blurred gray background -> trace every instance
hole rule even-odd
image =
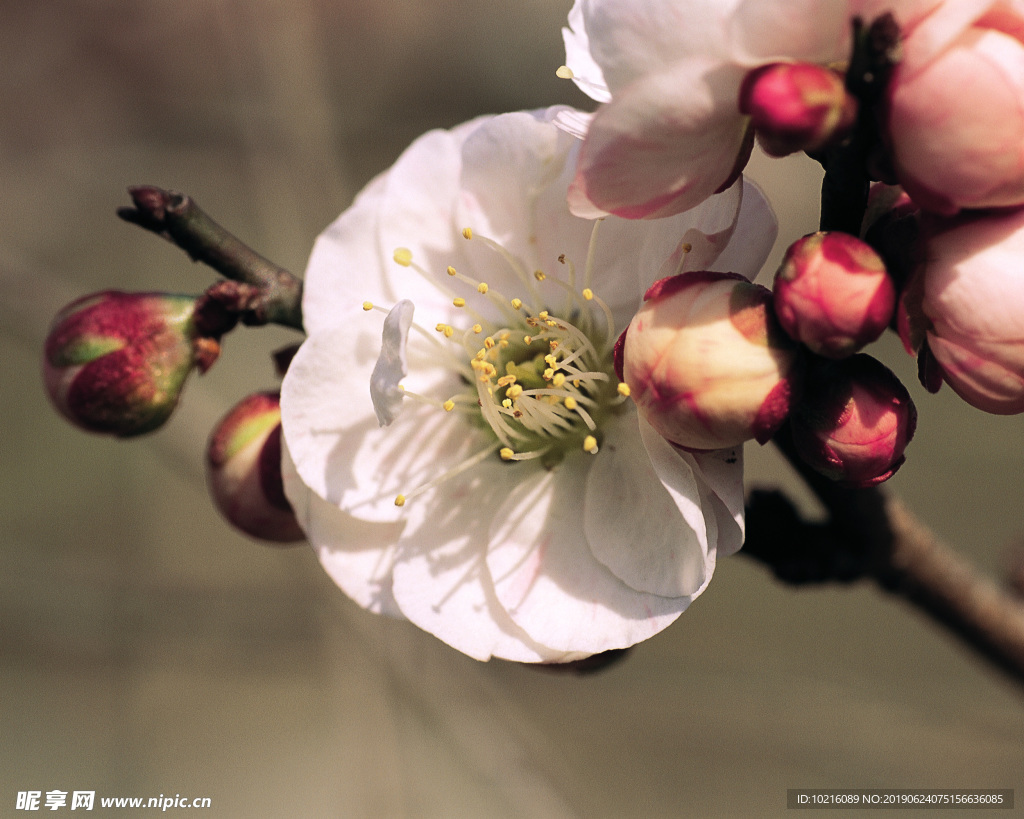
[[[246,393],[276,384],[267,353],[295,337],[287,332],[242,330],[228,337],[221,363],[188,386],[182,407],[164,430],[126,444],[78,433],[55,415],[43,395],[38,370],[41,343],[53,312],[74,297],[101,288],[201,291],[213,278],[170,245],[114,217],[129,184],[151,183],[189,192],[223,224],[278,263],[300,273],[315,235],[419,133],[482,113],[587,101],[553,73],[563,59],[559,29],[571,2],[460,0],[61,0],[1,0],[0,13],[0,391],[0,541],[0,815],[13,815],[18,790],[95,790],[98,796],[210,796],[215,816],[534,817],[783,816],[787,787],[1015,788],[1024,801],[1022,692],[904,605],[865,585],[793,591],[740,555],[720,563],[710,588],[676,624],[600,675],[573,677],[500,662],[477,664],[409,626],[365,614],[334,588],[307,547],[281,550],[252,543],[226,527],[206,498],[201,461],[206,434],[217,418]],[[991,573],[1002,573],[1006,551],[1023,533],[1022,418],[992,418],[965,407],[947,390],[932,398],[915,386],[913,363],[890,338],[875,351],[910,384],[922,417],[908,463],[889,485],[942,536]],[[815,167],[806,161],[755,159],[753,174],[771,187],[787,241],[815,228]],[[795,484],[773,451],[751,446],[748,484]]]

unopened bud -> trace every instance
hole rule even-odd
[[[851,355],[879,337],[891,321],[896,303],[896,291],[882,260],[870,246],[851,235],[839,232],[819,232],[799,239],[790,246],[775,278],[773,298],[777,318],[787,333],[819,355],[835,359]]]
[[[845,90],[843,79],[830,69],[811,63],[775,63],[753,69],[744,77],[739,96],[739,106],[742,113],[750,115],[759,144],[770,156],[783,156],[799,151],[814,151],[845,138],[857,118],[857,100]]]
[[[214,428],[207,445],[207,480],[209,489],[217,507],[229,522],[251,537],[281,543],[299,542],[305,537],[284,494],[281,467],[281,415],[279,394],[268,392],[251,395],[239,402]]]
[[[176,406],[185,380],[195,366],[204,371],[216,359],[219,349],[216,339],[201,337],[196,330],[196,297],[155,293],[129,293],[118,291],[106,291],[84,297],[65,307],[56,318],[45,342],[43,369],[46,388],[57,409],[71,421],[86,430],[128,437],[152,431],[165,422]]]
[[[839,361],[827,361],[820,359],[809,367],[803,397],[793,410],[790,420],[793,442],[800,457],[811,468],[833,480],[853,487],[867,487],[881,482],[892,476],[905,460],[904,450],[912,438],[916,427],[916,410],[907,390],[895,375],[877,360],[866,354],[859,354]]]
[[[641,415],[666,439],[687,449],[708,450],[734,446],[752,438],[764,444],[784,421],[799,386],[802,370],[799,348],[778,326],[771,308],[771,291],[733,274],[694,271],[655,282],[645,296],[645,302],[632,321],[617,350],[617,363]]]

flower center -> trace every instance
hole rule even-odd
[[[441,402],[405,391],[404,397],[438,404],[447,412],[458,412],[490,438],[488,447],[451,471],[453,475],[495,453],[506,462],[538,459],[545,468],[553,468],[572,452],[596,454],[602,443],[602,422],[622,407],[630,389],[615,377],[612,351],[616,336],[613,316],[608,306],[590,287],[597,227],[595,222],[582,287],[578,287],[575,264],[564,255],[557,260],[567,276],[550,276],[539,270],[529,273],[515,256],[498,243],[467,228],[463,232],[464,239],[485,244],[512,271],[523,288],[523,296],[508,297],[487,284],[448,267],[447,275],[472,289],[468,298],[451,293],[453,305],[468,316],[465,329],[446,323],[435,324],[433,334],[414,323],[413,328],[439,342],[466,388]],[[415,270],[437,284],[437,278],[418,266],[409,250],[399,247],[394,253],[395,263]],[[396,498],[399,506],[425,486]],[[484,299],[491,309],[478,311],[476,301]],[[497,307],[498,319],[484,318]]]

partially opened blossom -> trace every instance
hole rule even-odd
[[[755,188],[738,184],[689,214],[655,223],[591,222],[570,216],[565,199],[579,142],[551,124],[557,110],[486,118],[422,136],[318,239],[309,264],[303,308],[308,337],[292,362],[282,385],[285,492],[327,572],[350,597],[369,610],[408,619],[468,655],[532,662],[565,662],[639,642],[667,627],[708,584],[718,555],[738,550],[743,538],[740,449],[695,455],[680,453],[641,421],[614,373],[611,349],[652,281],[669,271],[724,266],[752,276],[774,238],[774,220]]]
[[[951,218],[931,218],[923,221],[923,261],[902,299],[907,314],[901,323],[901,333],[908,348],[916,351],[926,343],[926,354],[941,370],[942,379],[969,404],[993,414],[1014,414],[1024,412],[1024,266],[1024,207],[1011,210],[973,213]]]
[[[1007,0],[947,0],[933,3],[928,13],[912,15],[903,21],[903,57],[895,69],[888,90],[884,119],[896,178],[922,208],[949,215],[963,208],[1014,206],[1024,202],[1024,6]]]
[[[801,61],[824,65],[849,57],[853,3],[841,0],[575,0],[564,34],[567,70],[581,89],[602,104],[592,119],[564,118],[563,127],[586,137],[569,195],[572,211],[583,216],[611,213],[630,218],[660,217],[683,212],[729,184],[744,166],[750,150],[749,118],[740,112],[738,96],[745,75],[756,66],[782,61]]]

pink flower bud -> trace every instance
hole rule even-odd
[[[799,151],[813,151],[844,138],[852,128],[857,116],[857,101],[845,89],[843,79],[829,68],[809,63],[776,63],[761,66],[749,72],[742,83],[739,95],[740,112],[750,115],[760,145],[770,156],[783,156]]]
[[[692,272],[659,280],[647,292],[644,303],[620,341],[619,358],[621,372],[641,415],[666,439],[688,449],[709,450],[734,446],[752,438],[764,444],[784,421],[801,375],[799,348],[779,327],[770,308],[771,292],[732,273]]]
[[[904,295],[907,318],[901,323],[905,342],[910,350],[919,350],[925,342],[932,358],[941,370],[942,377],[958,395],[973,406],[996,415],[1024,413],[1024,207],[1013,210],[966,214],[953,219],[933,218],[923,221],[924,261]]]
[[[65,307],[56,318],[45,343],[43,369],[46,388],[56,408],[72,422],[87,430],[127,437],[152,431],[164,423],[174,410],[185,381],[194,366],[204,370],[214,362],[220,349],[215,339],[200,337],[196,330],[196,299],[190,296],[106,291],[84,297]]]
[[[839,232],[820,232],[801,238],[791,245],[776,275],[773,297],[775,311],[781,325],[790,336],[820,355],[835,359],[849,356],[880,336],[891,320],[896,302],[895,288],[880,257],[870,246],[851,235]]]
[[[794,445],[801,459],[809,466],[830,479],[855,487],[871,486],[890,478],[905,461],[904,450],[912,438],[916,427],[916,410],[907,390],[893,373],[875,359],[865,354],[856,355],[836,362],[820,360],[809,367],[803,396],[791,415],[790,422]]]
[[[305,537],[284,494],[281,467],[281,416],[279,394],[268,392],[251,395],[239,402],[214,428],[207,445],[207,476],[209,489],[217,507],[230,523],[252,537],[280,543],[301,542]]]

